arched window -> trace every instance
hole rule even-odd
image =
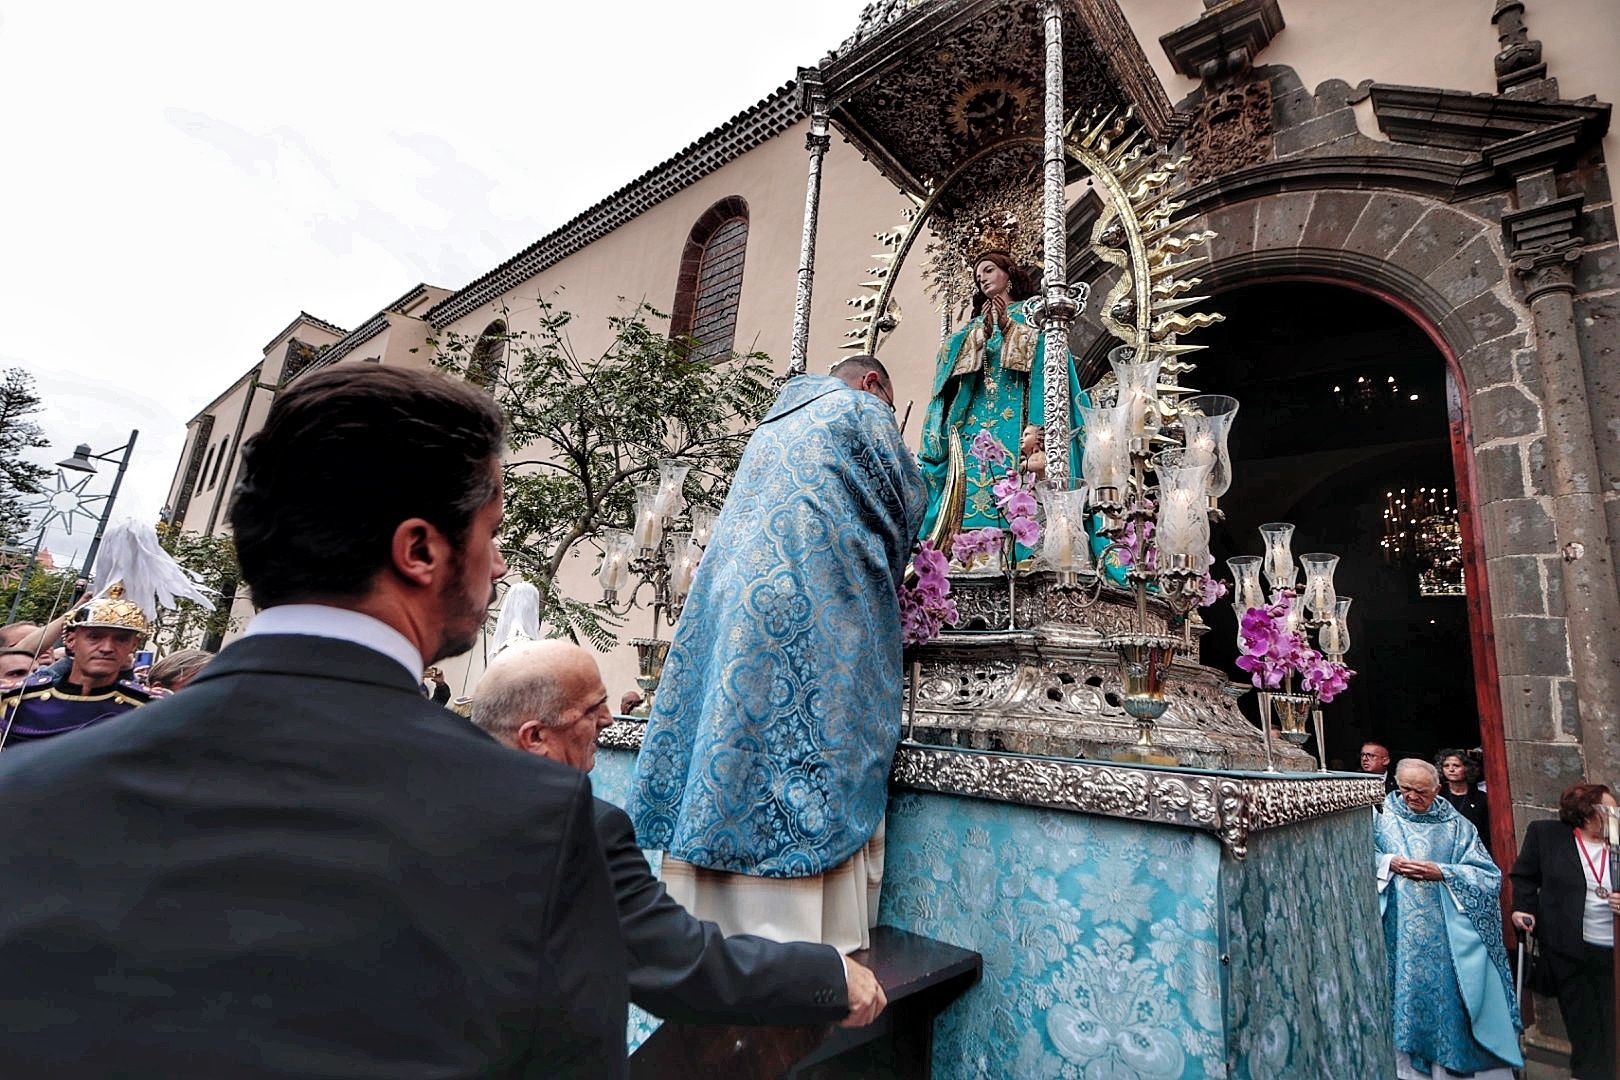
[[[220,468],[224,461],[230,440],[230,436],[226,435],[221,441],[218,452],[215,456],[210,474],[208,486],[211,491],[214,487],[219,477]]]
[[[502,319],[495,319],[483,330],[474,346],[469,362],[467,377],[469,381],[486,389],[492,388],[501,372],[501,364],[504,358],[508,329],[506,322]]]
[[[731,196],[713,205],[696,222],[684,247],[672,314],[671,333],[673,337],[690,337],[698,341],[692,355],[697,360],[715,360],[732,351],[742,282],[748,227],[748,207],[740,196]]]
[[[198,477],[198,482],[206,486],[216,448],[211,445],[208,449]]]

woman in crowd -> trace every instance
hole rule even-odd
[[[1538,937],[1572,1045],[1571,1074],[1575,1080],[1615,1080],[1613,1065],[1615,1051],[1613,966],[1614,962],[1614,918],[1620,914],[1620,896],[1612,891],[1604,817],[1599,806],[1616,807],[1616,798],[1606,785],[1585,783],[1573,785],[1561,795],[1559,820],[1531,822],[1512,872],[1514,926]]]
[[[184,649],[168,655],[153,663],[147,675],[147,687],[164,695],[177,692],[188,684],[199,674],[212,658],[212,654],[198,649]]]
[[[1491,844],[1487,803],[1483,792],[1476,785],[1477,777],[1464,751],[1457,749],[1444,749],[1436,756],[1435,763],[1442,777],[1441,795],[1467,820],[1475,827],[1488,851]]]

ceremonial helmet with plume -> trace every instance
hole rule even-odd
[[[160,545],[153,525],[124,518],[110,527],[105,535],[95,566],[97,580],[106,583],[93,598],[79,605],[69,616],[67,628],[100,627],[132,630],[144,638],[149,633],[160,611],[174,608],[179,600],[191,600],[212,611],[212,601]]]

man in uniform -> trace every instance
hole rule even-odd
[[[70,614],[64,636],[72,655],[72,665],[64,676],[45,670],[36,672],[0,701],[0,748],[36,741],[83,729],[148,703],[152,696],[136,683],[120,678],[131,667],[135,651],[149,630],[142,608],[124,597],[122,586],[115,584],[106,595],[87,601]]]

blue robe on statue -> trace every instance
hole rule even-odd
[[[1427,813],[1415,814],[1396,792],[1389,793],[1375,825],[1375,845],[1380,857],[1380,900],[1393,998],[1395,1047],[1409,1056],[1413,1070],[1427,1077],[1435,1064],[1463,1074],[1523,1066],[1517,1035],[1522,1027],[1503,941],[1500,897],[1501,873],[1485,849],[1475,828],[1445,800],[1438,797]],[[1437,863],[1445,876],[1442,882],[1416,881],[1387,871],[1387,855]]]
[[[772,878],[814,877],[846,861],[871,838],[886,812],[888,776],[902,717],[902,645],[897,593],[924,508],[923,483],[888,404],[827,375],[791,378],[749,442],[676,628],[639,755],[629,809],[642,844],[700,867]]]

